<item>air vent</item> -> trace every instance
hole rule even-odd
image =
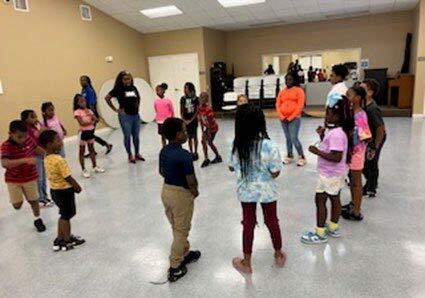
[[[28,0],[14,0],[14,7],[16,11],[29,12],[29,9]]]
[[[273,22],[269,22],[259,23],[250,24],[249,27],[255,28],[262,27],[269,27],[283,25],[287,24],[287,22],[283,21],[277,21]]]
[[[81,19],[85,21],[92,21],[91,7],[87,5],[80,5],[80,11]]]
[[[370,14],[370,11],[368,10],[360,10],[362,11],[358,11],[347,13],[341,13],[326,15],[325,17],[329,19],[340,18],[346,18],[360,16]]]

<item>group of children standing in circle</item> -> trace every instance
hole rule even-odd
[[[339,216],[351,220],[362,221],[361,206],[362,195],[368,195],[372,197],[376,194],[379,156],[386,137],[385,127],[379,109],[373,99],[379,87],[374,80],[367,80],[348,89],[343,83],[349,71],[342,65],[335,65],[332,70],[331,82],[335,85],[327,97],[325,124],[316,129],[319,139],[318,144],[308,147],[311,153],[318,156],[318,167],[319,177],[316,189],[317,224],[315,230],[301,235],[301,242],[309,244],[326,243],[329,237],[340,237]],[[296,164],[301,167],[306,164],[306,159],[298,137],[305,98],[296,74],[288,73],[286,77],[286,87],[280,91],[276,103],[276,108],[286,137],[287,153],[282,162],[278,146],[268,136],[265,117],[262,109],[250,105],[247,96],[238,96],[238,108],[235,115],[234,137],[227,160],[229,169],[237,175],[237,195],[242,207],[243,243],[243,257],[233,259],[233,266],[240,272],[249,274],[253,272],[251,262],[254,230],[257,222],[255,205],[261,204],[265,222],[272,238],[275,262],[278,267],[284,267],[286,255],[282,248],[282,240],[277,211],[278,194],[276,180],[284,166],[294,162],[293,145],[299,156]],[[193,84],[189,82],[184,85],[184,95],[180,101],[181,118],[176,118],[172,100],[164,95],[168,87],[165,83],[156,87],[157,98],[154,103],[157,124],[163,147],[159,156],[160,173],[164,179],[161,195],[167,217],[173,230],[173,237],[168,274],[168,281],[175,282],[187,273],[187,265],[198,260],[202,254],[198,251],[191,251],[188,239],[194,208],[194,199],[199,196],[198,185],[193,164],[198,158],[198,123],[201,124],[203,150],[205,158],[201,167],[222,162],[222,158],[213,142],[219,129],[207,92],[202,92],[198,98]],[[9,139],[1,145],[1,165],[6,168],[6,180],[13,208],[20,209],[24,196],[31,205],[35,218],[34,224],[40,233],[46,229],[40,217],[39,202],[44,206],[51,205],[47,198],[46,175],[50,183],[51,197],[59,208],[58,234],[53,244],[54,250],[68,250],[85,242],[81,237],[71,234],[70,220],[76,212],[74,195],[82,190],[72,175],[66,160],[62,141],[67,132],[56,115],[51,101],[42,104],[43,122],[39,122],[35,112],[31,110],[22,111],[21,120],[12,121],[9,128]],[[130,164],[145,160],[139,150],[140,119],[139,114],[140,96],[130,73],[123,71],[117,77],[114,88],[105,98],[112,110],[117,111],[124,137],[124,143]],[[97,141],[106,147],[108,154],[113,146],[95,135],[95,126],[98,120],[96,104],[96,94],[87,75],[80,79],[83,91],[75,96],[73,104],[74,116],[80,126],[80,140],[79,159],[84,177],[89,178],[91,173],[84,167],[85,147],[88,146],[94,172],[102,174],[105,170],[98,166],[93,143]],[[352,199],[348,205],[341,206],[340,193],[349,175]],[[329,197],[331,204],[331,216],[328,224],[326,202]],[[211,161],[208,155],[209,146],[216,157]],[[362,171],[368,182],[362,190]],[[183,150],[182,145],[189,139],[189,151]],[[112,101],[113,96],[119,100],[118,109]]]

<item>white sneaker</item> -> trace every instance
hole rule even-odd
[[[297,166],[301,167],[305,166],[306,162],[307,161],[303,158],[299,158],[297,162]]]
[[[84,169],[82,174],[84,178],[90,178],[91,177],[90,172],[86,169]]]
[[[96,166],[93,170],[96,172],[94,173],[103,173],[106,171],[104,169],[99,167],[100,166]]]
[[[293,162],[295,160],[293,159],[295,158],[286,156],[283,160],[283,162],[286,166],[287,165]]]

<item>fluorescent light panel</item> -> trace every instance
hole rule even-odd
[[[174,5],[168,5],[170,6],[166,6],[153,8],[148,9],[140,10],[141,13],[151,19],[165,17],[177,15],[184,13]]]
[[[216,0],[224,7],[233,7],[249,5],[255,4],[264,3],[267,1],[265,0]]]

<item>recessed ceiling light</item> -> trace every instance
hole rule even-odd
[[[158,18],[170,16],[183,14],[183,12],[174,5],[169,5],[171,6],[167,6],[152,8],[148,9],[140,10],[140,12],[149,18]]]
[[[265,0],[216,0],[224,7],[233,7],[249,5],[263,3],[267,1]]]

